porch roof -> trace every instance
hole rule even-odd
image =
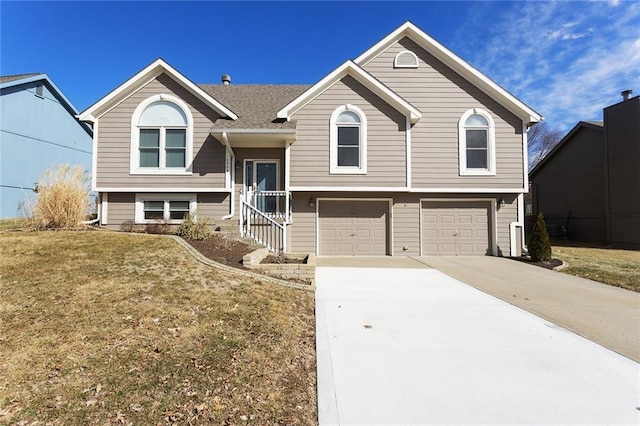
[[[218,101],[234,111],[238,115],[238,120],[217,119],[210,131],[223,131],[246,130],[252,133],[264,130],[268,133],[290,130],[296,127],[295,122],[287,121],[277,118],[277,111],[310,87],[309,85],[240,85],[202,84],[198,86]]]

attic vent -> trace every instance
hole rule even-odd
[[[418,68],[418,61],[417,57],[413,52],[409,51],[402,51],[395,56],[394,63],[394,68]]]
[[[43,84],[39,83],[38,83],[35,88],[35,95],[41,98],[43,98]]]

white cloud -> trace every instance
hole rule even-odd
[[[602,2],[529,2],[511,4],[510,8],[496,16],[493,9],[491,17],[492,25],[487,37],[460,53],[481,70],[546,117],[552,126],[567,131],[579,120],[601,119],[603,108],[620,100],[620,91],[631,88],[640,93],[640,4],[636,2],[620,2],[613,4]],[[486,22],[488,15],[481,20],[484,4],[477,4],[473,22]],[[464,47],[464,33],[458,37]]]

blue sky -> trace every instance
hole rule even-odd
[[[158,57],[162,57],[195,83],[218,83],[223,72],[230,74],[234,83],[290,83],[313,84],[346,60],[355,58],[408,19],[546,117],[551,126],[567,132],[577,121],[602,119],[602,108],[619,101],[622,89],[633,89],[640,95],[640,2],[619,0],[604,1],[466,2],[55,2],[15,2],[1,0],[0,5],[0,75],[46,72],[81,112]]]

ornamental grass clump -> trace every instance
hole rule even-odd
[[[539,212],[538,216],[533,228],[528,246],[531,259],[535,262],[551,260],[552,252],[551,245],[544,218],[543,213]]]
[[[87,218],[90,207],[90,175],[85,172],[82,167],[63,164],[56,169],[48,169],[38,183],[37,196],[31,209],[31,217],[33,225],[36,229],[68,229],[80,227]]]

